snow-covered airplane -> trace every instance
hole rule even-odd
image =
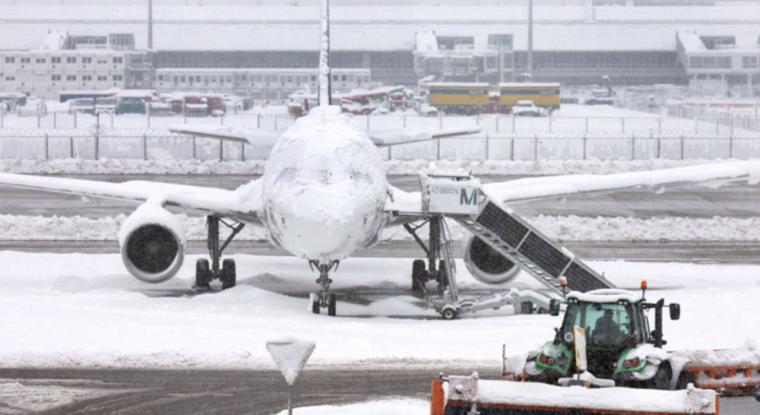
[[[421,192],[405,192],[388,184],[378,147],[473,131],[445,131],[368,134],[355,128],[337,106],[331,105],[328,0],[323,0],[320,61],[319,104],[281,135],[275,142],[262,177],[232,191],[217,188],[139,181],[119,183],[13,174],[0,174],[0,185],[80,195],[93,198],[112,198],[142,203],[123,223],[119,236],[122,258],[129,273],[144,282],[157,283],[166,281],[178,273],[184,258],[182,225],[166,207],[173,207],[207,215],[209,259],[199,259],[196,264],[195,286],[206,289],[212,280],[219,279],[224,289],[236,284],[235,261],[221,258],[223,251],[245,224],[265,227],[274,243],[318,269],[321,292],[312,296],[312,309],[316,314],[326,307],[329,315],[336,315],[336,298],[330,291],[330,275],[341,261],[363,248],[374,244],[385,227],[404,225],[436,217],[422,206]],[[491,199],[503,202],[645,186],[659,186],[676,183],[742,179],[760,176],[760,162],[734,162],[663,170],[605,175],[578,175],[523,179],[485,185],[481,188]],[[476,279],[486,282],[506,282],[514,276],[519,265],[509,261],[493,261],[499,255],[487,244],[473,242],[469,242],[465,260]],[[257,134],[233,134],[228,130],[194,130],[189,133],[255,142]],[[423,271],[429,278],[435,275],[436,261],[431,260]],[[220,240],[220,223],[231,228],[230,236]]]

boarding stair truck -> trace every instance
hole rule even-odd
[[[581,292],[613,286],[606,278],[593,270],[568,250],[552,241],[511,209],[486,194],[477,179],[470,174],[459,171],[422,171],[419,176],[422,198],[420,212],[395,212],[396,215],[424,218],[420,223],[409,219],[404,226],[427,255],[426,260],[418,259],[413,262],[411,283],[413,291],[428,298],[429,302],[445,319],[453,319],[462,314],[511,305],[519,313],[547,312],[552,298],[560,299],[565,287]],[[522,290],[512,289],[477,298],[460,298],[448,227],[445,219],[453,220],[473,234],[465,246],[464,262],[472,276],[480,282],[496,286],[506,284],[515,278],[521,269],[541,283],[542,290]],[[439,289],[433,295],[427,291],[425,283],[436,280]],[[429,233],[427,244],[418,233],[423,226],[427,224]]]
[[[657,389],[684,389],[691,383],[702,389],[713,389],[727,395],[749,395],[760,383],[760,352],[753,346],[734,349],[698,351],[664,351],[663,319],[664,299],[653,302],[646,302],[647,281],[641,281],[641,294],[625,290],[609,289],[594,290],[586,293],[570,292],[562,303],[555,299],[550,303],[550,314],[559,315],[561,306],[566,307],[562,326],[556,330],[555,338],[525,356],[504,357],[503,379],[556,384],[576,372],[575,327],[581,327],[585,334],[587,370],[596,377],[610,379],[618,386]],[[667,306],[671,320],[680,319],[680,306],[674,302]],[[648,313],[654,310],[654,330],[650,331]]]

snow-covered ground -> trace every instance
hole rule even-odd
[[[373,401],[344,405],[328,405],[298,408],[294,412],[305,415],[354,415],[358,414],[369,415],[386,415],[390,414],[401,415],[415,415],[423,413],[430,410],[430,402],[425,400],[413,399],[386,399],[388,400]],[[278,415],[287,415],[287,409],[277,414]]]
[[[293,258],[238,255],[239,286],[228,291],[199,295],[186,295],[191,284],[196,257],[188,257],[177,278],[159,286],[147,286],[126,275],[118,255],[55,254],[0,252],[0,297],[0,325],[3,329],[3,340],[0,344],[0,366],[64,367],[202,367],[235,368],[273,367],[265,349],[265,341],[292,335],[317,342],[310,366],[361,364],[370,367],[425,365],[498,365],[502,343],[506,343],[509,354],[523,353],[550,338],[560,319],[545,315],[513,316],[509,308],[445,322],[411,295],[375,298],[368,304],[339,303],[337,319],[309,313],[306,298],[286,296],[277,292],[307,292],[315,289],[314,276],[304,261]],[[652,288],[668,289],[649,292],[649,298],[663,297],[682,304],[682,320],[665,323],[669,349],[729,348],[760,341],[760,317],[756,300],[760,294],[760,266],[639,263],[615,261],[590,263],[619,286],[635,289],[644,277]],[[409,259],[350,258],[333,276],[335,289],[383,290],[407,290],[411,265]],[[484,288],[458,263],[459,279],[464,288]],[[523,275],[516,280],[521,287],[535,286],[535,282]]]
[[[637,218],[627,217],[600,217],[540,215],[526,218],[552,239],[563,241],[760,241],[760,217],[743,218],[722,217],[702,218],[674,217]],[[114,216],[93,218],[80,216],[25,216],[0,214],[0,240],[9,241],[115,241],[122,223],[129,217],[124,214]],[[207,236],[205,217],[188,216],[184,214],[179,214],[175,217],[182,223],[186,240],[205,240]],[[235,239],[239,241],[268,241],[268,234],[262,227],[248,226]],[[380,241],[413,241],[411,236],[403,227],[386,228],[381,237]],[[453,240],[463,241],[471,235],[455,222],[450,222],[449,227]],[[420,235],[427,235],[427,228],[421,228]],[[222,228],[223,237],[229,233],[229,229]]]
[[[112,392],[103,389],[98,385],[84,385],[80,384],[68,385],[59,385],[39,384],[34,381],[25,381],[21,383],[14,380],[8,380],[0,379],[0,414],[6,415],[35,413],[51,409],[84,399],[92,399]]]

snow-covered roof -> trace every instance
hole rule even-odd
[[[745,52],[752,52],[756,53],[760,52],[760,29],[756,28],[748,30],[744,28],[731,30],[724,28],[704,28],[700,30],[678,30],[677,35],[686,52],[698,52],[703,51],[720,52],[724,51]],[[724,49],[708,49],[701,37],[714,37],[720,36],[732,37],[735,43],[732,47]]]
[[[554,82],[530,82],[526,83],[514,82],[509,82],[507,83],[499,83],[497,87],[560,87],[560,83]]]
[[[597,303],[612,303],[623,300],[633,303],[643,300],[640,294],[625,290],[617,289],[599,289],[597,290],[593,290],[585,293],[574,291],[567,295],[568,299],[573,298],[582,302]]]
[[[733,5],[710,7],[690,7],[687,14],[679,8],[657,7],[598,7],[595,22],[586,22],[583,7],[535,7],[534,49],[539,50],[676,50],[675,30],[693,29],[698,31],[719,28],[732,33],[738,27],[760,33],[760,22],[753,17],[760,15],[760,5]],[[371,51],[412,50],[421,46],[434,46],[429,35],[421,39],[418,33],[433,31],[440,36],[475,36],[475,49],[487,48],[487,34],[510,33],[514,35],[514,49],[525,50],[527,43],[525,7],[389,7],[334,7],[331,11],[332,49],[337,50],[367,50]],[[314,7],[231,7],[192,6],[188,7],[154,7],[154,45],[157,50],[260,50],[264,51],[317,50],[319,45],[319,9]],[[143,6],[106,7],[98,6],[0,6],[3,23],[0,28],[0,49],[36,49],[50,29],[79,34],[134,33],[138,48],[147,45],[146,14]]]

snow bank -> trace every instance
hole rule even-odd
[[[703,218],[675,217],[636,218],[624,217],[596,217],[540,215],[526,218],[552,239],[560,241],[689,241],[697,242],[736,241],[760,241],[760,217],[740,218],[723,217]],[[67,241],[114,241],[127,216],[123,215],[95,218],[81,217],[0,215],[0,240]],[[176,229],[184,229],[185,240],[206,240],[205,218],[178,214],[173,217],[181,226]],[[268,232],[260,226],[248,226],[236,237],[236,241],[248,241],[265,242],[269,240]],[[402,227],[392,227],[384,230],[380,241],[411,241],[412,237]],[[458,224],[451,222],[449,228],[453,239],[462,242],[471,235]],[[425,239],[427,231],[424,226],[419,233]],[[230,231],[225,227],[220,230],[225,237]]]
[[[465,160],[434,161],[422,160],[392,160],[383,162],[388,175],[416,175],[420,170],[432,168],[449,169],[461,168],[476,175],[553,175],[587,173],[600,174],[649,170],[721,162],[722,160],[691,159],[687,160],[669,160],[659,159],[634,161],[619,159],[602,160],[593,159],[589,160],[544,160],[536,161],[482,160],[483,161]],[[12,159],[0,159],[0,172],[28,174],[61,174],[65,175],[100,174],[118,175],[155,174],[190,174],[197,175],[218,174],[241,175],[259,175],[264,173],[265,160],[234,161],[194,160],[154,160],[114,159],[88,160],[84,159],[36,160]]]
[[[298,408],[294,412],[305,415],[354,415],[358,414],[369,415],[418,415],[429,411],[430,407],[430,403],[425,400],[411,399],[388,399],[390,400],[370,401],[362,403],[334,406],[330,405]],[[286,415],[288,411],[282,411],[276,415]]]

